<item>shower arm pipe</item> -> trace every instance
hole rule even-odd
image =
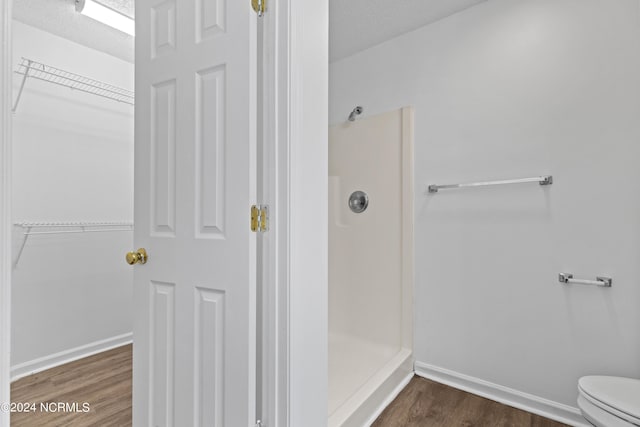
[[[596,280],[578,279],[573,279],[573,274],[569,273],[559,273],[559,283],[570,284],[590,285],[604,287],[612,287],[612,278],[608,277],[600,276],[596,277]]]
[[[476,187],[493,186],[497,185],[516,184],[536,182],[542,185],[551,185],[553,182],[553,178],[550,174],[545,176],[541,176],[528,178],[505,180],[490,181],[469,183],[436,185],[428,185],[428,193],[436,193],[442,189],[452,189]]]
[[[363,111],[363,107],[361,106],[356,106],[351,112],[348,117],[348,121],[352,121],[351,122],[355,121],[356,116],[360,115]]]

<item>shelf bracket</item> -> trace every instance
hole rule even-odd
[[[23,235],[23,239],[19,250],[18,251],[16,258],[14,261],[13,266],[14,269],[17,268],[19,261],[24,250],[28,239],[29,238],[32,227],[27,227],[26,231]]]
[[[15,102],[12,109],[12,113],[15,113],[17,109],[26,81],[28,77],[31,66],[32,61],[28,59],[27,66],[23,75],[23,77]]]

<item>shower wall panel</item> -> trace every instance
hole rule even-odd
[[[354,336],[395,349],[401,348],[402,290],[402,144],[402,111],[398,110],[392,112],[339,125],[330,129],[329,172],[329,194],[330,198],[329,227],[329,333]],[[362,191],[368,195],[369,202],[366,210],[361,213],[353,213],[349,206],[349,197],[355,191]]]

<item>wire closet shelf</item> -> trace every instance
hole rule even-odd
[[[21,222],[13,224],[25,230],[23,234],[26,235],[51,234],[75,233],[98,232],[125,231],[133,231],[133,222],[129,221],[115,222],[82,222]]]
[[[23,57],[15,72],[23,77],[13,109],[15,113],[27,79],[31,78],[51,83],[98,96],[134,106],[134,92],[126,89],[122,88],[97,80],[48,65]]]
[[[22,241],[17,251],[17,255],[13,263],[14,268],[17,266],[23,253],[28,240],[30,236],[37,235],[71,234],[84,233],[122,232],[131,232],[135,229],[132,221],[111,221],[89,222],[75,221],[77,222],[20,222],[14,223],[14,226],[23,230],[22,235]]]

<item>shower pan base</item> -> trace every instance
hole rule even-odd
[[[412,352],[408,349],[387,347],[352,336],[333,334],[329,334],[329,370],[331,374],[329,380],[329,427],[358,427],[369,426],[406,385],[413,376],[413,363]]]

